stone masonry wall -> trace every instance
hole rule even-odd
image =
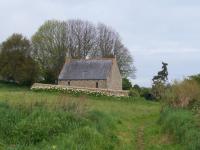
[[[95,88],[89,88],[79,87],[75,87],[63,85],[59,85],[45,84],[36,83],[32,85],[31,89],[34,90],[38,90],[42,89],[43,90],[56,89],[69,90],[78,91],[76,92],[81,91],[87,93],[101,93],[108,96],[113,96],[122,97],[126,96],[127,98],[128,94],[128,91],[116,90],[103,89],[97,88],[99,89]]]
[[[95,88],[96,88],[96,83],[98,83],[98,88],[102,89],[106,89],[107,87],[106,80],[62,80],[58,81],[59,86],[60,85],[64,85],[68,86],[68,82],[70,82],[70,86],[82,87]]]
[[[122,79],[117,63],[116,59],[113,59],[112,63],[113,62],[111,71],[109,76],[107,80],[108,80],[107,85],[108,89],[118,90],[122,90]]]

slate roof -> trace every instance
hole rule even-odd
[[[92,59],[90,60],[71,60],[69,63],[65,63],[61,72],[58,78],[60,80],[103,80],[107,79],[107,77],[111,69],[112,65],[112,60],[110,59],[95,59],[97,60]]]

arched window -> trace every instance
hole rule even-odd
[[[70,86],[70,81],[68,81],[68,86]]]

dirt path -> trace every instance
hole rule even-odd
[[[144,125],[140,126],[137,130],[136,139],[137,150],[144,150]]]

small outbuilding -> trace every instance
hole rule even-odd
[[[117,63],[116,58],[108,58],[104,59],[88,59],[84,60],[76,59],[67,59],[62,69],[58,78],[58,84],[61,85],[73,86],[77,87],[96,88],[105,89],[118,90],[122,90],[122,79]]]

